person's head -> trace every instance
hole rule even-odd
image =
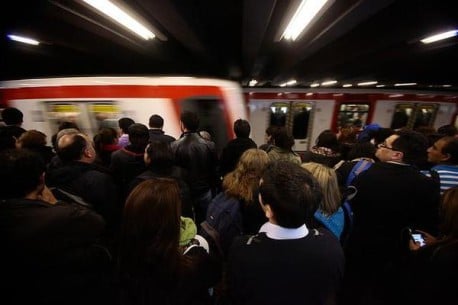
[[[454,125],[448,124],[447,125],[443,125],[438,128],[437,131],[440,134],[444,136],[456,136],[458,133],[458,129]]]
[[[32,149],[40,147],[45,146],[47,142],[46,140],[46,136],[44,133],[37,130],[28,130],[22,134],[16,142],[16,147],[19,148],[27,148]]]
[[[378,128],[373,134],[373,141],[375,146],[377,146],[379,144],[384,142],[386,138],[390,136],[396,132],[393,129],[389,128]]]
[[[396,132],[396,133],[388,137],[383,143],[379,144],[376,153],[376,157],[381,161],[385,162],[390,161],[408,164],[412,165],[416,165],[426,160],[426,152],[428,145],[428,140],[423,134],[405,129]]]
[[[35,191],[39,192],[44,186],[44,174],[46,167],[44,162],[41,157],[37,154],[28,150],[23,150],[11,149],[0,152],[0,164],[2,164],[0,168],[0,179],[3,183],[0,183],[0,199],[23,198]]]
[[[22,125],[23,121],[23,113],[18,109],[13,107],[9,107],[4,109],[1,113],[2,118],[5,124],[8,125],[15,125],[19,126]]]
[[[128,197],[124,208],[121,237],[120,264],[121,270],[134,273],[141,272],[147,265],[156,271],[161,270],[168,276],[167,272],[174,273],[181,255],[179,251],[180,219],[181,203],[179,187],[174,179],[156,178],[152,178],[144,181],[135,187]],[[159,278],[163,274],[158,274]]]
[[[447,164],[458,165],[458,138],[447,136],[445,137],[441,138],[435,142],[432,146],[427,149],[428,157],[428,161],[435,164]]]
[[[180,120],[182,124],[182,129],[192,132],[198,131],[197,130],[199,126],[199,119],[198,115],[194,112],[189,111],[185,111],[180,115]]]
[[[348,160],[352,160],[358,158],[369,158],[374,159],[375,157],[376,147],[370,142],[356,142],[351,148],[347,156]]]
[[[164,124],[164,120],[163,119],[160,115],[154,114],[155,115],[151,115],[149,119],[149,127],[151,128],[162,129]]]
[[[248,138],[250,134],[251,128],[249,123],[247,120],[239,119],[235,121],[233,127],[234,132],[237,138]]]
[[[144,158],[145,164],[149,167],[157,169],[169,169],[173,166],[174,162],[174,156],[170,144],[162,141],[153,141],[145,148]]]
[[[57,154],[60,159],[65,163],[73,161],[79,161],[87,163],[92,163],[96,157],[96,153],[93,142],[89,139],[87,135],[80,133],[75,134],[71,133],[60,137],[57,143],[58,147]]]
[[[289,151],[291,151],[295,143],[293,136],[289,134],[286,128],[282,128],[278,130],[273,134],[274,144],[274,145],[282,149]]]
[[[317,180],[322,190],[323,195],[322,200],[320,203],[320,209],[327,215],[332,215],[337,211],[340,206],[342,198],[338,183],[337,176],[334,169],[322,164],[313,162],[309,162],[307,163],[303,163],[301,166],[310,172]]]
[[[319,147],[323,147],[328,148],[334,151],[338,151],[339,149],[339,143],[337,139],[337,136],[333,131],[329,130],[324,130],[324,131],[320,133],[316,140],[316,146]]]
[[[129,126],[130,126],[136,122],[132,119],[127,117],[123,117],[118,120],[118,125],[121,130],[123,134],[128,134],[128,130]]]
[[[286,228],[297,228],[311,220],[319,205],[322,196],[320,187],[318,183],[311,173],[300,166],[294,163],[287,161],[274,161],[268,165],[261,179],[259,191],[261,204],[269,221]]]
[[[117,144],[118,140],[117,133],[116,129],[109,127],[105,127],[100,129],[98,133],[94,136],[94,142],[96,151],[99,153],[104,150],[104,146],[110,145]]]
[[[253,197],[253,192],[258,187],[260,179],[266,167],[270,160],[266,152],[260,149],[253,148],[245,151],[241,156],[234,170],[226,175],[223,179],[223,183],[222,185],[225,192],[230,196],[244,199],[246,203],[250,203],[258,199]]]
[[[458,187],[454,187],[446,190],[442,196],[442,202],[440,212],[442,219],[441,225],[441,229],[442,233],[449,237],[458,238]]]
[[[274,140],[274,136],[278,131],[282,129],[283,128],[275,125],[270,125],[265,131],[265,142],[268,144],[273,144]]]
[[[148,128],[146,125],[139,123],[133,123],[135,124],[130,125],[128,129],[129,140],[132,146],[137,147],[142,147],[142,151],[145,148],[148,143],[149,137],[149,133]]]

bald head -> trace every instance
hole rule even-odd
[[[57,145],[58,150],[57,153],[60,159],[64,162],[79,161],[87,163],[91,163],[95,160],[96,154],[91,140],[85,134],[79,133],[71,133],[62,135],[58,140]]]

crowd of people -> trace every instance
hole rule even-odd
[[[178,139],[164,133],[164,118],[154,113],[146,126],[129,118],[119,118],[119,129],[101,128],[92,139],[71,122],[62,122],[49,147],[43,131],[22,129],[23,113],[15,108],[6,108],[1,113],[5,126],[0,127],[0,231],[2,245],[0,260],[3,281],[0,298],[4,304],[150,304],[336,304],[458,304],[458,131],[452,124],[428,131],[403,129],[395,130],[371,124],[359,129],[346,126],[337,133],[325,129],[308,152],[294,151],[294,137],[282,126],[270,126],[266,131],[266,143],[255,143],[250,137],[251,127],[248,121],[239,118],[233,125],[235,137],[218,153],[208,133],[199,129],[199,115],[185,110],[180,117],[182,134]],[[412,230],[423,236],[426,245],[421,245],[410,238]],[[232,204],[231,212],[217,209],[223,200]]]

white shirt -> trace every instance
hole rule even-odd
[[[302,238],[308,235],[309,231],[305,224],[297,228],[285,228],[275,224],[267,222],[260,228],[259,233],[266,233],[267,237],[278,240],[297,239]]]

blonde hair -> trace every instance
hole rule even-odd
[[[222,185],[223,189],[227,195],[241,199],[242,199],[248,204],[252,202],[256,198],[253,198],[253,192],[259,184],[259,181],[266,167],[270,160],[266,152],[260,149],[253,148],[245,151],[240,158],[235,169],[224,177]]]
[[[319,207],[322,212],[327,215],[332,215],[337,211],[341,204],[342,196],[339,188],[338,183],[337,177],[334,169],[328,167],[322,164],[313,162],[309,162],[307,163],[303,163],[301,166],[310,172],[317,180],[322,190],[323,195],[322,200]]]

